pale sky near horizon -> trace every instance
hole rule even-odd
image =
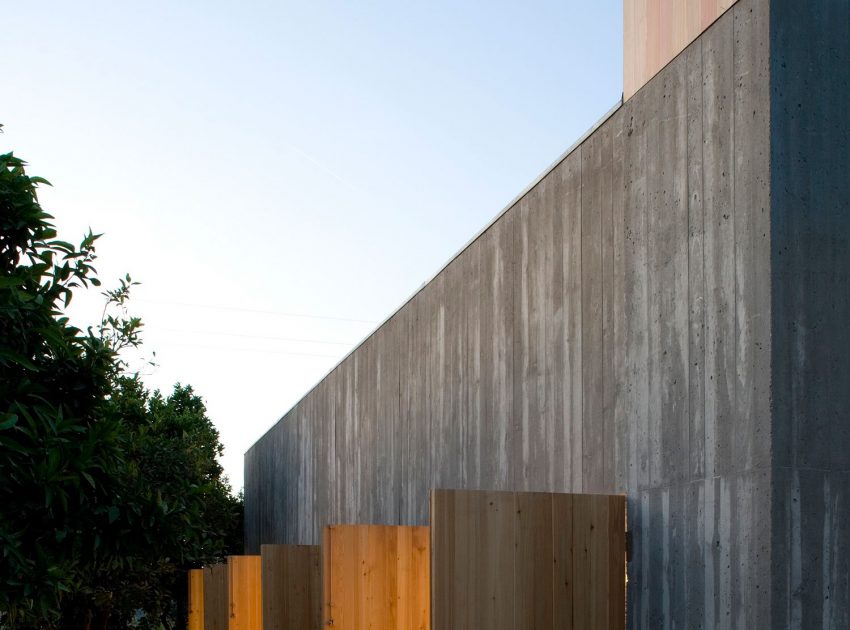
[[[42,205],[56,217],[60,238],[77,242],[88,227],[104,234],[98,247],[100,278],[111,287],[128,271],[139,282],[130,310],[145,321],[144,353],[156,352],[157,368],[144,372],[147,385],[168,392],[176,381],[193,386],[204,399],[226,447],[222,463],[236,491],[243,486],[243,453],[372,329],[398,307],[544,169],[619,101],[622,90],[622,0],[520,2],[261,2],[40,2],[6,3],[0,24],[6,55],[0,105],[0,152],[13,151],[54,186],[41,194]],[[99,317],[103,300],[96,292],[75,297],[75,322],[92,325]]]

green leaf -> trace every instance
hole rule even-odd
[[[0,431],[6,430],[13,427],[17,424],[18,420],[18,416],[15,414],[10,414],[4,413],[0,415]]]

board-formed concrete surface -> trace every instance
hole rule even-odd
[[[771,140],[773,336],[773,447],[774,467],[773,542],[775,628],[850,628],[850,156],[850,3],[846,0],[819,0],[809,3],[775,0],[771,1]]]
[[[329,523],[427,524],[428,488],[626,493],[633,544],[628,593],[630,628],[848,628],[850,540],[850,348],[848,131],[850,11],[847,1],[741,0],[593,132],[323,380],[245,454],[246,552],[256,552],[261,543],[319,543],[321,527]]]

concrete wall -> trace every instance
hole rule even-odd
[[[771,627],[771,596],[782,586],[771,582],[771,533],[781,519],[771,517],[771,325],[772,318],[770,193],[769,18],[767,0],[741,0],[584,141],[331,373],[246,454],[246,551],[256,552],[260,543],[317,543],[324,523],[426,524],[428,487],[626,493],[634,546],[628,597],[630,626],[636,628]]]
[[[820,0],[809,3],[773,0],[771,9],[772,149],[771,154],[772,212],[774,432],[774,488],[773,529],[775,628],[850,628],[850,278],[850,45],[850,3],[846,0]]]

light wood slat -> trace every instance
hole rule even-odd
[[[262,564],[263,630],[319,630],[321,626],[321,559],[319,546],[297,545],[263,545],[261,549]]]
[[[227,564],[229,607],[229,630],[262,630],[262,571],[261,556],[254,556],[229,556]]]
[[[552,494],[553,566],[553,630],[572,630],[576,627],[573,623],[574,593],[573,544],[573,501],[574,495],[564,494]]]
[[[323,595],[323,625],[340,630],[364,630],[375,628],[386,630],[428,630],[430,626],[429,602],[430,598],[430,536],[428,527],[368,525],[335,525],[324,528],[322,552],[324,590]]]
[[[204,573],[203,569],[192,569],[187,572],[188,588],[188,630],[204,630]]]

